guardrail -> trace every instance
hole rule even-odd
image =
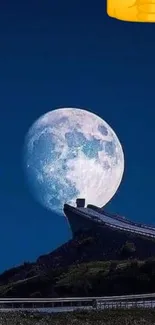
[[[86,308],[101,309],[110,308],[108,309],[115,308],[122,308],[141,307],[145,308],[148,307],[155,308],[155,292],[150,294],[127,295],[119,296],[115,296],[93,297],[77,297],[55,298],[0,298],[0,309],[29,309],[37,309],[48,308],[61,309],[58,311],[64,311],[64,307],[68,311],[79,308]]]
[[[155,293],[150,293],[146,294],[141,294],[131,295],[105,296],[101,296],[83,297],[70,297],[52,298],[25,298],[21,297],[15,298],[0,298],[0,304],[1,302],[2,301],[37,301],[35,302],[44,301],[52,302],[67,301],[91,301],[95,299],[96,300],[117,300],[140,299],[147,299],[147,298],[151,299],[155,299]]]

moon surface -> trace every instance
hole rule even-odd
[[[24,162],[26,175],[31,191],[36,199],[44,206],[48,209],[60,214],[63,214],[63,205],[66,203],[76,206],[76,199],[81,197],[86,199],[86,204],[93,204],[99,207],[103,207],[115,194],[121,182],[124,170],[124,156],[122,147],[117,136],[110,126],[102,119],[98,116],[86,110],[77,108],[60,108],[51,111],[45,114],[35,121],[26,135],[24,151]]]

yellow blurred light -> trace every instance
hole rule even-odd
[[[120,20],[132,22],[155,22],[155,0],[107,0],[107,13],[109,16]]]

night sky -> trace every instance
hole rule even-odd
[[[27,188],[22,167],[22,153],[25,135],[32,123],[41,115],[52,109],[60,107],[74,107],[85,108],[99,115],[108,122],[115,131],[123,146],[125,157],[125,171],[122,183],[116,195],[106,207],[107,211],[121,214],[131,219],[155,224],[155,198],[154,194],[155,180],[155,154],[154,150],[155,132],[155,24],[146,24],[121,22],[110,18],[106,15],[106,4],[104,0],[83,0],[73,1],[69,0],[45,1],[15,1],[10,0],[1,2],[0,17],[0,107],[1,111],[0,126],[1,157],[0,162],[0,219],[0,272],[25,261],[34,261],[38,256],[49,252],[69,239],[71,234],[64,217],[57,216],[46,210],[34,200]]]

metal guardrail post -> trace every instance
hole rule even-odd
[[[97,300],[95,298],[92,302],[92,305],[94,309],[97,309]]]

